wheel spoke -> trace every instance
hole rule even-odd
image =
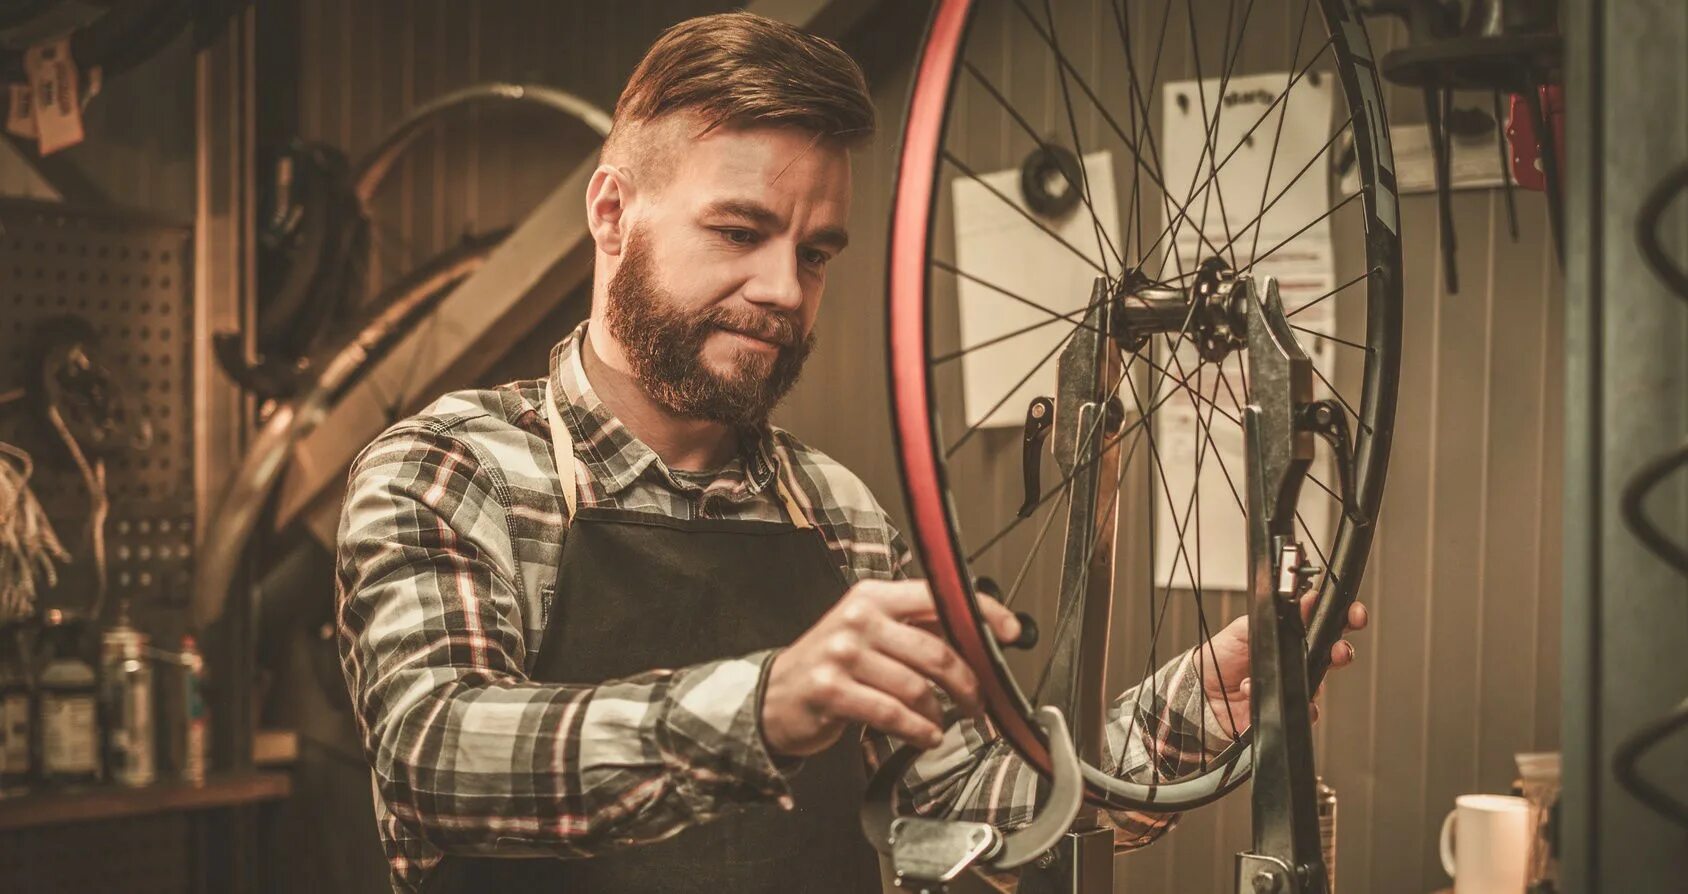
[[[1229,419],[1240,429],[1242,424],[1240,419],[1231,417],[1220,409],[1216,400],[1221,382],[1226,382],[1228,388],[1228,383],[1221,374],[1215,377],[1212,396],[1203,399],[1212,406],[1208,419],[1203,422],[1198,412],[1196,416],[1202,432],[1209,441],[1213,439],[1211,423],[1213,412],[1217,412]],[[1240,514],[1246,518],[1247,513],[1244,503],[1224,461],[1223,452],[1216,449],[1214,453]],[[1174,358],[1175,365],[1182,374],[1182,364]],[[1216,365],[1215,369],[1222,373],[1222,367]],[[1197,392],[1191,391],[1193,395]]]
[[[1318,538],[1314,536],[1301,513],[1297,510],[1295,516],[1296,521],[1300,528],[1306,543],[1310,544],[1321,563],[1320,567],[1324,569],[1325,575],[1333,580],[1340,582],[1328,557],[1319,544]]]
[[[1035,538],[1033,545],[1022,562],[1003,601],[1004,606],[1012,608],[1030,569],[1036,558],[1047,535],[1053,526],[1053,521],[1063,515],[1059,509],[1062,504],[1056,503],[1057,509],[1048,513]],[[1070,490],[1067,500],[1070,504]]]
[[[1109,109],[1100,100],[1084,78],[1064,57],[1057,56],[1058,66],[1072,75],[1073,81],[1090,100],[1104,120],[1132,153],[1137,168],[1150,177],[1151,181],[1165,193],[1170,194],[1170,190],[1163,181],[1158,171],[1151,170],[1143,160],[1140,144],[1127,135]],[[1051,38],[1019,0],[1015,0],[1016,5],[1045,44],[1053,46]],[[1187,220],[1187,207],[1179,210],[1179,215]],[[1209,247],[1218,251],[1209,241]],[[1206,241],[1205,233],[1202,238]]]
[[[1080,159],[1079,170],[1082,186],[1082,195],[1087,207],[1091,207],[1091,190],[1087,168],[1083,163],[1084,151],[1081,143],[1066,74],[1067,65],[1061,65],[1056,68],[1063,103],[1075,152]],[[1050,0],[1044,0],[1045,13],[1049,29],[1051,51],[1059,58],[1065,61],[1065,56],[1059,48],[1059,37]],[[1108,239],[1103,223],[1092,208],[1092,221],[1098,244],[1098,254],[1102,254],[1103,242],[1112,251],[1112,242]],[[1115,251],[1121,277],[1124,273],[1124,262]]]
[[[1381,270],[1374,267],[1361,274],[1310,300],[1285,314],[1286,318],[1292,317],[1320,303],[1344,290],[1358,282],[1368,279]]]
[[[1288,237],[1278,243],[1265,253],[1251,259],[1248,265],[1241,270],[1239,274],[1248,272],[1258,263],[1276,252],[1322,221],[1328,219],[1337,211],[1351,202],[1362,193],[1356,192],[1345,198],[1313,219]]]
[[[1288,117],[1291,88],[1292,84],[1286,82],[1284,108],[1277,123],[1265,177],[1262,184],[1260,209],[1254,220],[1258,221],[1263,218],[1267,210],[1267,198],[1284,127]],[[1310,0],[1304,0],[1302,15],[1297,28],[1295,45],[1291,55],[1291,59],[1298,59],[1307,20],[1311,4]],[[1250,249],[1250,258],[1257,251],[1261,228],[1255,230],[1254,239]],[[1309,160],[1309,165],[1324,154],[1322,150]]]
[[[1192,5],[1185,4],[1190,18],[1191,47],[1196,70],[1196,80],[1203,119],[1204,143],[1192,172],[1190,188],[1177,216],[1168,213],[1168,226],[1155,243],[1169,235],[1172,239],[1162,260],[1156,277],[1163,276],[1169,255],[1181,265],[1181,259],[1176,257],[1176,235],[1180,226],[1189,220],[1186,212],[1198,193],[1203,196],[1202,222],[1198,227],[1198,237],[1212,249],[1215,258],[1224,254],[1224,248],[1215,248],[1206,235],[1206,218],[1210,201],[1218,191],[1208,189],[1217,172],[1197,188],[1196,184],[1204,161],[1211,163],[1216,155],[1215,145],[1220,109],[1216,107],[1211,124],[1208,119],[1204,80],[1201,70],[1199,49]],[[1239,31],[1236,50],[1221,54],[1229,56],[1222,72],[1219,95],[1223,96],[1242,44],[1242,33],[1252,12],[1254,0],[1250,0],[1243,19],[1243,26]],[[1230,24],[1235,14],[1235,2],[1229,2],[1225,33],[1225,47],[1229,47]],[[1164,197],[1167,207],[1171,208],[1171,196],[1169,191]],[[1219,193],[1222,220],[1224,216],[1223,196]],[[1225,230],[1229,235],[1229,225],[1226,219]],[[1233,252],[1231,266],[1236,266]]]
[[[1345,339],[1292,323],[1290,328],[1323,340],[1329,341],[1361,351],[1368,354],[1372,353],[1373,349],[1369,346],[1350,341]]]
[[[1010,389],[988,410],[966,429],[956,442],[946,449],[944,455],[946,460],[953,456],[987,421],[1058,353],[1077,330],[1077,327],[1054,346]]]
[[[930,361],[933,367],[940,366],[982,349],[987,348],[1026,334],[1043,329],[1058,322],[1072,322],[1079,328],[1089,328],[1075,322],[1075,318],[1088,313],[1088,308],[1082,308],[1066,314],[1059,314],[1050,318],[991,338],[973,345],[935,357]]]
[[[1241,419],[1232,416],[1221,408],[1213,401],[1203,395],[1197,390],[1190,388],[1188,384],[1182,380],[1178,380],[1178,386],[1195,402],[1208,404],[1222,416],[1234,424],[1241,426]],[[1159,373],[1172,377],[1170,373],[1163,367],[1146,357],[1140,358]]]
[[[1308,472],[1305,477],[1328,495],[1333,500],[1339,505],[1343,505],[1344,503],[1342,496],[1332,489],[1316,476]]]
[[[1192,186],[1199,175],[1203,159],[1210,162],[1217,156],[1216,142],[1223,104],[1216,102],[1211,121],[1209,120],[1197,27],[1193,3],[1186,3],[1186,10],[1190,28],[1190,47],[1196,72],[1195,78],[1203,122],[1204,138],[1203,154],[1192,173]],[[1254,5],[1254,0],[1249,0],[1238,35],[1236,47],[1222,71],[1216,99],[1223,97],[1236,61],[1236,51],[1240,51],[1243,42],[1241,32],[1245,30]],[[1228,218],[1221,189],[1204,190],[1202,229],[1206,231],[1208,198],[1217,198],[1221,223],[1227,242],[1231,242]],[[1229,0],[1224,34],[1227,47],[1229,43],[1232,22],[1236,16],[1235,0]],[[1237,266],[1233,251],[1229,262],[1232,269]],[[1193,192],[1186,199],[1193,202]]]
[[[1105,440],[1093,455],[1078,463],[1053,486],[1039,495],[1031,508],[1033,513],[1045,503],[1063,493],[1074,478],[1099,461],[1100,456],[1120,440],[1144,428],[1148,417],[1141,417]],[[1025,520],[1025,517],[1017,517],[994,533],[979,547],[967,556],[968,563],[974,562]],[[1122,376],[1104,397],[1103,404],[1112,399],[1128,376]],[[1172,398],[1176,392],[1163,396],[1148,409],[1150,413]]]
[[[1357,413],[1340,392],[1319,369],[1317,365],[1309,363],[1309,367],[1314,374],[1341,404],[1348,413],[1355,418],[1357,426],[1368,435],[1374,434],[1373,430],[1364,422],[1362,417]]]
[[[1246,143],[1248,139],[1258,127],[1266,121],[1283,97],[1281,95],[1271,103],[1245,132],[1223,160],[1209,171],[1207,180],[1212,181]],[[1334,41],[1328,39],[1322,47],[1297,74],[1292,81],[1292,86],[1308,73],[1326,50],[1333,46]],[[1151,253],[1161,240],[1171,234],[1173,223],[1169,222],[1167,226],[1143,254]],[[1182,220],[1187,220],[1187,206],[1177,209],[1177,217]],[[1215,256],[1220,252],[1214,249]]]
[[[1191,567],[1191,561],[1185,538],[1186,531],[1193,515],[1200,515],[1197,511],[1199,490],[1194,486],[1186,503],[1183,520],[1179,519],[1164,466],[1154,440],[1154,435],[1151,429],[1146,435],[1154,470],[1159,472],[1161,484],[1160,492],[1167,502],[1179,544],[1172,559],[1175,567],[1181,559],[1193,587],[1198,604],[1198,619],[1203,621],[1203,611],[1199,605],[1201,593],[1199,571]],[[1155,660],[1157,651],[1161,624],[1157,620],[1150,632],[1150,660],[1145,670],[1143,679],[1153,679],[1149,675],[1158,664]],[[1199,445],[1194,468],[1195,480],[1199,482],[1202,463],[1212,439],[1208,438]],[[1174,578],[1170,573],[1163,589],[1160,619],[1164,619],[1165,607],[1171,603]],[[1141,708],[1140,701],[1142,695],[1141,686],[1138,693],[1139,703],[1133,710],[1133,725]],[[1151,565],[1158,564],[1158,558],[1151,556]],[[1158,764],[1155,776],[1158,782]],[[1143,409],[1139,401],[1140,414]],[[1128,726],[1128,740],[1131,731]]]
[[[954,166],[970,179],[1033,225],[1037,229],[1062,246],[1098,273],[1105,276],[1109,276],[1109,271],[1047,226],[1036,217],[986,181],[962,161],[946,149],[943,153],[944,160]]]
[[[1086,324],[1078,323],[1059,341],[1029,370],[982,415],[963,432],[956,442],[947,448],[944,455],[945,459],[952,457],[980,428],[1052,359],[1056,356],[1079,329],[1094,329]],[[1093,306],[1092,302],[1082,309],[1087,313]],[[954,270],[959,275],[965,275],[958,270]]]
[[[1228,394],[1230,395],[1233,406],[1240,418],[1247,398],[1240,399],[1233,387],[1228,374],[1221,364],[1220,371],[1221,381],[1222,381]]]
[[[1079,149],[1075,132],[1074,140],[1075,152],[1080,161],[1080,178],[1084,185],[1073,183],[1065,169],[1056,166],[1063,178],[1078,194],[1089,212],[1101,243],[1098,247],[1098,256],[1106,258],[1102,251],[1104,245],[1114,259],[1116,266],[1123,270],[1126,265],[1123,257],[1107,234],[1093,203],[1092,195],[1088,185],[1087,169],[1083,163],[1083,151]],[[1042,150],[1049,151],[1053,148],[1038,133],[1017,109],[1011,104],[997,87],[973,64],[964,60],[963,66],[997,103],[1038,146]]]
[[[962,270],[949,261],[935,258],[930,261],[932,266],[995,292],[1047,315],[1051,318],[1050,322],[1065,320],[1070,321],[1073,316],[1082,316],[1092,310],[1092,304],[1088,302],[1082,307],[1070,312],[1063,313],[990,281]],[[1092,331],[1106,335],[1099,328],[1080,321],[1073,324],[1076,328]]]
[[[1286,185],[1261,210],[1255,217],[1238,230],[1232,239],[1239,239],[1251,229],[1255,229],[1256,241],[1251,251],[1251,256],[1258,247],[1259,224],[1263,221],[1264,217],[1302,178],[1320,159],[1324,158],[1330,148],[1342,134],[1350,128],[1353,120],[1351,115],[1347,122],[1335,129],[1318,152],[1313,153]]]

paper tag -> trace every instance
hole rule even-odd
[[[30,84],[8,84],[9,102],[6,130],[10,133],[21,138],[34,139],[37,135],[37,129],[32,90]]]
[[[77,72],[69,53],[68,37],[36,46],[25,52],[25,66],[33,92],[40,153],[46,155],[81,142],[84,137]]]

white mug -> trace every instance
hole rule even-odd
[[[1457,796],[1455,809],[1443,821],[1440,836],[1440,854],[1444,869],[1455,879],[1454,894],[1523,894],[1526,886],[1530,811],[1529,803],[1521,797],[1476,794]]]

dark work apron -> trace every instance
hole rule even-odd
[[[828,549],[780,481],[780,496],[794,523],[735,520],[681,520],[658,514],[589,506],[576,508],[572,446],[547,391],[546,400],[570,520],[542,642],[529,678],[540,682],[595,684],[659,668],[676,668],[790,644],[824,614],[845,591],[845,583]],[[877,859],[860,832],[858,812],[865,781],[859,742],[852,728],[829,750],[807,758],[791,780],[795,811],[759,800],[658,842],[629,846],[587,859],[499,858],[447,855],[429,876],[426,892],[642,894],[646,892],[807,892],[861,894],[880,890]]]

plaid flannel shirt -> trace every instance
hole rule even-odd
[[[417,891],[444,853],[581,857],[665,837],[750,802],[792,805],[785,775],[796,764],[767,753],[759,729],[759,689],[773,650],[587,686],[538,683],[527,678],[545,625],[567,521],[543,406],[544,380],[524,380],[486,390],[451,393],[380,435],[354,462],[340,522],[337,557],[337,615],[341,656],[372,776],[378,825],[396,891]],[[900,578],[911,557],[882,509],[860,479],[831,459],[773,426],[743,438],[741,458],[710,475],[671,469],[606,410],[587,381],[579,354],[584,324],[552,351],[549,380],[573,440],[581,502],[689,518],[786,519],[772,477],[781,474],[849,580]],[[1039,779],[984,724],[963,720],[909,770],[904,797],[918,811],[1013,826],[1029,821]],[[1189,652],[1158,670],[1154,696],[1138,702],[1135,688],[1115,700],[1107,733],[1107,770],[1135,776],[1185,774],[1229,741],[1203,699]],[[1176,815],[1114,813],[1118,846],[1147,845],[1170,827]],[[863,736],[864,760],[874,766],[898,744],[871,730]]]

